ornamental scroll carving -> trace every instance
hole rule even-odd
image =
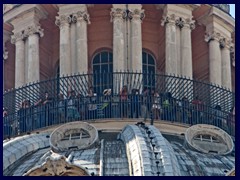
[[[133,9],[135,10],[129,10],[129,11],[128,15],[129,19],[134,20],[140,20],[142,23],[143,18],[144,20],[145,14],[143,9],[141,10],[137,9]]]
[[[110,14],[111,18],[111,22],[112,22],[117,19],[119,20],[123,20],[126,19],[127,15],[127,13],[125,9],[116,8],[112,8]]]
[[[14,44],[18,41],[20,40],[24,40],[28,37],[34,34],[38,34],[41,37],[45,36],[44,35],[43,31],[45,30],[43,29],[38,25],[32,25],[30,26],[29,26],[22,30],[18,32],[14,33],[15,34],[11,36],[11,43]]]
[[[55,24],[60,27],[64,26],[65,25],[69,25],[71,23],[72,19],[70,16],[71,15],[59,15],[61,16],[57,16],[56,19]]]
[[[174,24],[181,29],[184,27],[187,27],[191,29],[191,30],[195,29],[195,20],[191,20],[191,18],[187,18],[179,17],[174,14],[170,14],[172,15],[164,16],[161,23],[162,27],[163,26],[168,23],[172,25],[174,25]]]
[[[71,22],[74,23],[78,22],[79,21],[84,21],[88,23],[86,24],[90,24],[90,18],[89,14],[85,11],[78,11],[78,12],[73,14],[72,17]]]

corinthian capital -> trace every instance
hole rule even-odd
[[[88,23],[86,24],[90,24],[90,18],[89,14],[85,11],[78,11],[78,12],[72,15],[72,22],[75,23],[78,21],[84,21]]]
[[[31,25],[33,26],[28,26],[24,31],[24,36],[27,37],[34,34],[39,34],[40,37],[43,37],[44,35],[43,31],[45,31],[38,25]]]
[[[130,10],[128,14],[128,17],[132,20],[138,20],[142,21],[144,19],[145,15],[144,10],[134,9],[135,10]]]
[[[61,27],[65,25],[69,25],[70,24],[72,20],[70,16],[71,15],[59,15],[61,16],[57,16],[56,19],[55,24],[61,28]]]
[[[20,31],[15,33],[13,33],[15,34],[11,36],[11,43],[14,44],[18,41],[21,40],[23,40],[25,36],[24,35],[24,31]]]
[[[163,25],[170,23],[168,24],[175,25],[176,24],[176,20],[178,19],[175,14],[173,14],[164,16],[163,17],[161,21],[161,26],[165,26]]]
[[[4,49],[3,56],[3,60],[6,60],[8,57],[8,52],[5,50]]]
[[[221,37],[223,38],[220,38],[219,42],[220,48],[226,48],[230,50],[230,52],[233,46],[232,40],[227,38]]]
[[[111,22],[112,22],[116,19],[118,19],[122,20],[126,19],[127,15],[127,14],[125,9],[116,8],[112,8],[110,14],[111,18]]]
[[[220,41],[221,37],[222,38],[220,33],[214,31],[212,32],[206,32],[205,35],[205,40],[206,42],[210,42],[211,40],[215,40]]]

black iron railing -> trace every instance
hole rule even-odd
[[[118,72],[114,73],[88,74],[82,74],[52,79],[37,83],[29,84],[25,86],[5,93],[3,97],[3,104],[7,111],[8,115],[4,118],[4,137],[10,136],[14,136],[48,126],[72,121],[81,120],[112,118],[126,118],[159,119],[189,124],[196,124],[201,123],[212,124],[224,129],[232,135],[235,135],[234,126],[235,128],[235,121],[231,116],[230,109],[235,105],[235,95],[226,89],[202,82],[192,80],[182,77],[168,75],[125,72]],[[127,93],[120,92],[125,85],[127,89]],[[90,87],[92,87],[93,92],[90,92]]]

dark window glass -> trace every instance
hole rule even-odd
[[[143,77],[143,81],[144,87],[153,88],[155,87],[155,61],[153,57],[153,56],[145,52],[143,52],[142,55],[142,65]]]
[[[93,84],[95,92],[100,95],[103,93],[104,89],[110,88],[112,89],[113,80],[112,82],[113,76],[113,55],[112,53],[107,51],[104,51],[99,53],[94,57],[93,62],[93,67],[94,77]]]

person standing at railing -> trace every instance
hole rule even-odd
[[[163,111],[163,119],[166,120],[170,120],[171,122],[176,121],[176,112],[177,106],[178,106],[175,98],[173,98],[171,93],[169,92],[167,92],[164,96],[163,105],[162,103]]]
[[[42,103],[45,110],[45,121],[44,125],[47,126],[53,125],[54,124],[53,107],[53,98],[49,96],[49,94],[46,90],[45,95],[45,96],[43,100],[43,103]]]
[[[85,102],[86,104],[84,96],[80,93],[77,95],[77,109],[79,113],[80,117],[80,120],[85,120]]]
[[[200,100],[198,96],[196,96],[195,99],[192,100],[192,124],[198,124],[202,123],[202,119],[203,113],[202,114],[203,109],[203,105],[204,106],[202,101]]]
[[[149,94],[149,89],[146,87],[144,87],[141,100],[142,101],[141,108],[141,117],[145,119],[143,120],[146,121],[147,117],[149,117],[148,105],[150,101]]]
[[[33,129],[33,106],[32,108],[30,100],[25,100],[24,102],[25,110],[25,114],[26,112],[25,117],[26,117],[25,120],[26,120],[25,122],[26,130],[27,132],[31,132]]]
[[[189,123],[191,117],[190,104],[188,98],[184,96],[180,102],[179,105],[181,109],[182,117],[183,124],[184,123]]]
[[[112,106],[111,99],[112,98],[111,93],[111,89],[105,89],[103,92],[103,103],[101,109],[102,110],[104,111],[104,118],[111,118],[111,113],[112,109],[111,111]]]
[[[235,107],[232,107],[230,110],[230,111],[227,118],[227,129],[233,137],[234,135],[235,137]]]
[[[67,106],[67,117],[68,121],[78,120],[80,117],[79,112],[77,110],[76,106],[77,104],[76,99],[76,95],[74,90],[72,90],[68,93]]]
[[[66,113],[67,112],[66,108],[67,110],[66,105],[66,100],[65,102],[64,97],[62,93],[59,93],[58,96],[58,105],[57,103],[58,107],[58,122],[56,123],[64,123],[66,118]]]
[[[89,90],[87,97],[88,101],[88,119],[94,119],[96,118],[97,110],[97,105],[96,103],[97,99],[97,95],[98,94],[94,93],[94,91],[93,87],[90,87]]]
[[[139,118],[139,110],[140,112],[139,105],[139,90],[137,89],[132,89],[132,94],[130,95],[131,103],[131,118]]]
[[[161,108],[160,101],[160,97],[158,93],[155,89],[152,90],[153,92],[152,91],[153,95],[153,99],[152,103],[153,101],[152,108],[154,116],[154,119],[161,119]]]
[[[9,138],[12,133],[10,132],[12,131],[11,124],[10,120],[9,120],[7,108],[3,108],[3,139]]]
[[[128,116],[128,89],[126,85],[124,85],[122,89],[120,91],[120,96],[121,112],[121,118],[127,118]]]
[[[224,116],[223,118],[223,113],[221,109],[221,106],[220,105],[216,105],[213,111],[214,111],[213,114],[213,123],[214,125],[219,127],[223,129],[223,120]]]

